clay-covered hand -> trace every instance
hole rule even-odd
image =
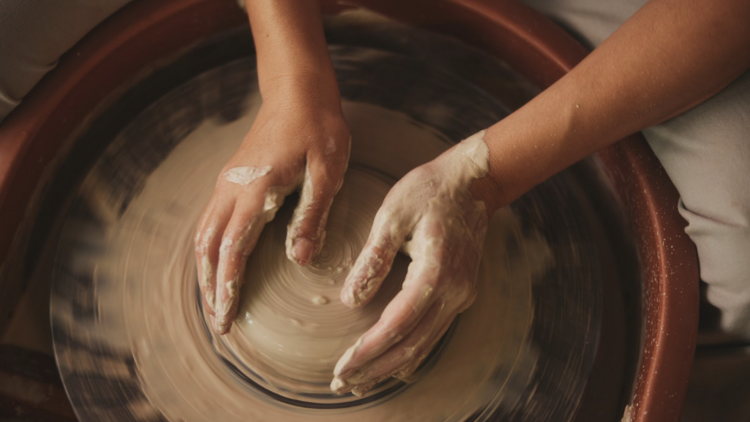
[[[472,304],[475,296],[475,281],[488,222],[488,212],[484,202],[475,199],[469,189],[473,180],[486,176],[488,163],[488,151],[480,132],[459,144],[433,161],[413,170],[392,188],[377,214],[368,240],[346,281],[341,294],[342,302],[351,307],[363,306],[373,298],[390,269],[395,256],[401,250],[412,258],[401,290],[387,306],[378,322],[359,339],[339,360],[335,369],[331,389],[339,395],[350,391],[360,396],[377,383],[391,376],[405,380],[421,363],[450,326],[454,318]]]
[[[268,100],[264,102],[249,133],[236,153],[220,173],[213,195],[199,222],[195,239],[195,253],[200,287],[206,308],[211,317],[216,332],[221,335],[228,331],[237,312],[238,296],[247,257],[252,251],[265,224],[271,220],[287,195],[301,186],[300,200],[288,227],[287,254],[289,258],[301,265],[309,264],[324,243],[326,218],[332,201],[342,184],[350,150],[350,136],[336,95],[335,100],[328,103],[305,100]]]

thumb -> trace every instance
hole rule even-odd
[[[343,180],[343,172],[332,172],[327,169],[324,163],[308,161],[304,177],[299,201],[287,230],[286,247],[286,253],[288,258],[300,265],[307,265],[313,260],[322,247],[325,239],[325,227],[331,205],[336,194],[341,187]]]

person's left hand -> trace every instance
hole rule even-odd
[[[195,240],[195,256],[203,302],[215,332],[220,335],[229,331],[237,314],[246,261],[253,250],[264,226],[273,218],[287,195],[301,184],[300,199],[288,227],[286,245],[287,258],[300,265],[309,265],[323,246],[328,213],[334,197],[342,185],[350,150],[350,137],[336,86],[325,91],[320,84],[289,84],[292,88],[266,91],[263,104],[243,143],[221,172],[213,194],[198,224]]]
[[[488,210],[484,203],[475,199],[469,190],[471,182],[487,173],[488,153],[481,132],[456,146],[433,161],[411,171],[392,188],[377,214],[368,240],[346,281],[341,294],[342,301],[350,307],[363,306],[373,298],[390,269],[395,256],[400,248],[413,259],[400,292],[384,310],[379,321],[339,358],[330,389],[339,394],[350,392],[360,396],[380,381],[392,376],[404,380],[418,367],[449,327],[456,316],[471,305],[475,297],[475,282],[488,222]]]

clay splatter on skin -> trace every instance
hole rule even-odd
[[[420,173],[429,183],[429,198],[425,207],[420,199],[402,198],[385,202],[374,223],[372,233],[376,234],[376,253],[368,251],[357,261],[341,294],[342,302],[357,308],[370,300],[381,285],[390,268],[383,264],[384,258],[397,252],[399,247],[414,259],[409,270],[409,274],[439,273],[447,270],[446,275],[457,281],[473,277],[474,266],[445,268],[442,251],[444,239],[459,240],[465,261],[478,264],[487,225],[486,209],[483,202],[474,200],[466,194],[472,181],[486,175],[489,167],[489,151],[483,139],[485,131],[481,131],[458,144],[453,150],[433,161],[439,170],[435,174],[437,180]],[[394,376],[409,376],[423,357],[408,360],[405,367],[400,367],[391,372],[386,368],[391,362],[379,360],[377,353],[372,361],[362,357],[374,353],[363,349],[363,337],[340,358],[334,371],[335,378],[331,383],[332,391],[341,394],[351,391],[359,397],[379,381]],[[428,309],[441,309],[451,315],[464,310],[474,301],[471,295],[449,295],[441,297],[453,305],[436,308],[433,304],[436,289],[427,286],[421,298],[411,305],[413,313],[429,312]],[[428,346],[436,333],[433,329],[426,329],[414,344]],[[443,238],[419,229],[425,224],[440,224]],[[436,321],[444,320],[437,328],[441,329],[451,321],[438,312],[428,317]],[[414,354],[414,346],[406,346],[403,356]],[[405,347],[397,343],[387,343],[384,347]],[[416,279],[406,277],[404,288]],[[413,214],[420,214],[419,221],[413,221]],[[463,288],[474,290],[473,283]],[[367,373],[380,374],[370,378]],[[402,246],[401,239],[408,239]],[[376,335],[368,332],[364,336]]]
[[[224,176],[227,181],[244,186],[249,184],[261,177],[268,175],[273,170],[272,166],[256,167],[244,166],[242,167],[236,167],[229,170],[224,173]]]

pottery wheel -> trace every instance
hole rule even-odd
[[[212,192],[220,171],[247,133],[260,106],[253,57],[239,57],[195,73],[137,112],[104,142],[108,146],[85,176],[69,210],[58,256],[52,298],[52,320],[56,354],[66,389],[81,420],[196,421],[359,421],[571,420],[580,402],[598,345],[602,277],[596,260],[579,259],[598,247],[588,228],[592,215],[585,205],[576,205],[579,195],[573,178],[564,174],[549,181],[494,217],[488,232],[475,305],[461,315],[410,383],[387,379],[363,397],[333,395],[328,388],[337,358],[377,320],[384,306],[398,291],[410,260],[401,255],[376,300],[359,310],[350,310],[340,302],[338,293],[348,270],[364,244],[375,213],[392,184],[412,168],[431,159],[457,141],[507,115],[507,108],[459,77],[380,50],[347,47],[332,49],[353,141],[350,168],[330,214],[326,245],[317,261],[304,269],[284,258],[284,236],[296,199],[292,194],[264,232],[248,262],[239,313],[228,335],[219,337],[210,332],[199,298],[192,242],[196,223]]]

